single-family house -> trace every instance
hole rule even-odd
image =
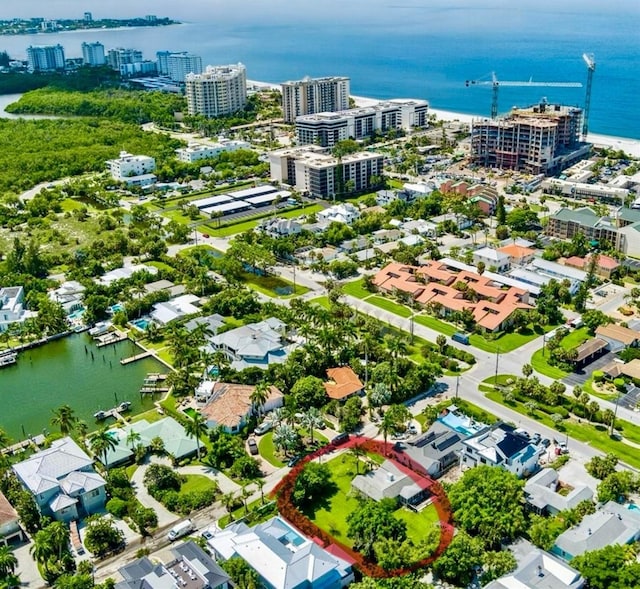
[[[577,347],[575,356],[571,361],[575,368],[581,368],[587,365],[606,353],[610,344],[602,338],[590,338]]]
[[[270,363],[284,363],[296,344],[289,344],[285,337],[285,324],[274,316],[260,322],[245,325],[216,335],[209,339],[208,349],[212,352],[219,350],[225,353],[231,362],[231,368],[239,371],[251,367],[257,367],[266,370]]]
[[[522,266],[532,261],[535,255],[535,250],[531,248],[516,243],[512,243],[498,248],[496,250],[508,256],[510,266]]]
[[[278,515],[268,521],[250,528],[244,523],[233,523],[213,535],[207,543],[217,561],[238,557],[242,558],[259,576],[261,585],[270,589],[341,589],[354,581],[354,574],[352,564],[341,557],[332,554],[331,546],[325,550],[315,542],[305,536]]]
[[[316,213],[316,217],[319,222],[329,223],[336,222],[349,225],[360,218],[360,213],[356,206],[348,202],[332,206]]]
[[[267,401],[260,407],[255,406],[251,399],[256,386],[231,383],[223,383],[216,381],[203,380],[196,389],[195,396],[200,412],[206,420],[209,427],[221,427],[231,433],[238,433],[247,422],[251,416],[259,410],[264,413],[283,406],[284,397],[281,391],[273,385],[269,386]]]
[[[381,229],[373,232],[372,235],[374,244],[381,244],[390,242],[398,240],[402,236],[402,232],[398,229]]]
[[[565,531],[558,536],[551,552],[563,558],[568,561],[586,552],[600,549],[610,545],[618,544],[622,545],[634,543],[640,539],[640,511],[630,509],[613,501],[609,501],[594,513],[586,516],[579,524]]]
[[[262,231],[271,237],[277,238],[280,237],[284,237],[301,233],[302,229],[302,225],[298,220],[281,218],[275,217],[277,218],[270,218],[263,221],[258,227]]]
[[[540,515],[555,515],[559,512],[574,508],[583,501],[589,501],[593,499],[593,491],[587,485],[579,485],[565,493],[560,492],[563,488],[559,480],[558,472],[551,468],[544,468],[526,481],[524,489],[525,498],[528,509]]]
[[[193,294],[184,294],[169,301],[157,303],[153,305],[153,309],[150,314],[153,321],[161,326],[164,326],[176,320],[200,313],[200,308],[196,305],[200,301],[199,297]]]
[[[586,586],[586,582],[579,572],[561,560],[549,553],[533,547],[524,558],[520,561],[516,570],[489,583],[484,589],[582,589]]]
[[[115,584],[116,589],[228,589],[234,586],[231,582],[229,575],[199,546],[193,540],[173,547],[170,552],[171,558],[165,563],[153,562],[146,556],[138,559],[125,565],[118,570],[123,580]]]
[[[437,224],[421,219],[411,219],[402,222],[399,227],[405,236],[412,235],[419,235],[423,237],[433,238],[437,237]]]
[[[136,445],[141,445],[148,449],[151,445],[153,440],[158,438],[162,440],[164,449],[167,454],[172,456],[178,461],[192,456],[197,453],[197,443],[195,439],[187,434],[183,426],[170,416],[151,423],[142,420],[127,424],[121,427],[117,426],[110,429],[109,434],[116,444],[114,448],[108,448],[106,456],[106,466],[111,467],[126,464],[134,459],[134,449]],[[135,433],[131,437],[131,432]],[[135,438],[134,442],[130,441]]]
[[[364,236],[360,236],[353,239],[345,240],[339,244],[338,249],[343,252],[350,253],[363,249],[368,247],[369,243],[368,238]]]
[[[185,328],[191,333],[201,326],[203,326],[202,328],[214,335],[217,334],[218,330],[224,325],[224,316],[217,314],[213,314],[207,316],[197,317],[185,323]]]
[[[20,541],[24,541],[24,534],[20,525],[18,514],[2,492],[0,490],[0,544],[7,544],[15,540]]]
[[[497,249],[488,247],[483,247],[473,252],[473,261],[476,266],[481,262],[485,265],[486,269],[500,273],[506,272],[510,267],[510,256]]]
[[[500,422],[491,426],[487,429],[462,441],[463,449],[461,457],[461,466],[469,468],[484,464],[503,468],[521,478],[538,471],[538,460],[543,451],[541,447],[535,445],[525,435],[521,435],[513,426]]]
[[[620,264],[613,258],[603,254],[598,254],[596,258],[595,267],[594,266],[595,273],[604,278],[609,279],[614,272],[619,268]],[[585,256],[587,257],[571,256],[565,260],[565,265],[577,268],[581,270],[588,271],[592,259],[591,255]]]
[[[0,288],[0,332],[7,330],[10,324],[15,323],[23,323],[27,318],[36,316],[36,313],[26,310],[24,302],[24,290],[22,286],[8,287]]]
[[[430,494],[429,490],[415,480],[390,460],[385,460],[380,466],[363,474],[358,475],[352,480],[351,487],[358,493],[375,501],[380,501],[384,499],[396,499],[400,504],[416,506],[426,500]]]
[[[327,369],[327,373],[328,381],[324,385],[327,395],[331,399],[341,401],[355,395],[362,395],[364,392],[364,386],[355,372],[348,366],[339,367]]]
[[[83,296],[86,289],[82,284],[76,281],[65,281],[55,289],[49,292],[49,298],[53,301],[61,304],[66,314],[69,315],[75,311],[83,308]]]
[[[423,467],[432,478],[439,478],[451,468],[459,463],[462,449],[462,440],[468,436],[459,431],[453,430],[440,421],[436,420],[425,433],[408,442],[403,452]]]
[[[640,340],[640,332],[615,324],[599,325],[595,332],[596,337],[607,342],[610,351],[617,352],[627,347],[638,347]]]
[[[101,511],[104,507],[106,499],[105,487],[107,482],[93,470],[93,460],[69,437],[53,441],[50,448],[40,451],[23,461],[13,465],[13,469],[21,483],[33,496],[41,512],[57,520],[70,521]]]
[[[131,278],[136,272],[143,272],[154,276],[159,272],[157,267],[141,264],[136,265],[130,265],[121,267],[107,272],[100,277],[96,279],[96,282],[105,286],[109,286],[119,280],[125,280]]]

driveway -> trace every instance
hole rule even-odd
[[[571,373],[562,380],[569,388],[578,385],[582,386],[592,375],[593,371],[598,370],[610,363],[616,358],[616,354],[613,352],[608,352],[608,353],[589,364],[580,371]]]
[[[31,589],[45,588],[45,583],[38,571],[37,565],[30,554],[31,542],[26,542],[19,545],[13,549],[14,554],[18,560],[17,572],[20,577],[21,583],[20,587],[27,587]]]
[[[138,467],[134,473],[131,482],[137,497],[143,506],[153,508],[157,515],[158,519],[158,527],[163,528],[166,526],[171,525],[181,518],[168,510],[159,502],[148,493],[143,481],[144,475],[151,462],[164,464],[170,467],[170,461],[153,456],[151,461],[148,457],[145,461],[145,463]]]

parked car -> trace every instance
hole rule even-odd
[[[203,238],[207,238],[207,240],[210,236],[209,234],[203,233],[202,236]]]
[[[349,434],[347,433],[340,433],[331,440],[331,444],[338,445],[339,445],[348,441],[349,439]]]
[[[254,433],[257,435],[262,435],[271,430],[273,426],[273,422],[268,420],[265,420],[255,428]]]
[[[302,458],[302,456],[301,455],[297,455],[293,457],[288,461],[287,466],[291,468],[295,466]]]
[[[256,455],[259,453],[258,446],[258,445],[255,438],[251,437],[248,440],[247,445],[248,443],[249,450],[252,455]]]
[[[533,444],[537,445],[539,444],[541,440],[541,436],[540,434],[536,432],[532,437],[531,440]]]
[[[550,446],[551,442],[548,438],[545,438],[541,440],[540,445],[545,448],[547,448]]]

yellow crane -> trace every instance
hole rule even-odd
[[[498,117],[498,105],[499,87],[545,87],[568,88],[581,88],[583,83],[577,82],[539,82],[535,81],[531,78],[527,81],[499,81],[495,73],[492,71],[490,80],[466,80],[465,87],[476,86],[492,86],[491,118],[494,119]]]

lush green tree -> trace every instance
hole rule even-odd
[[[383,436],[385,444],[387,443],[387,439],[390,434],[393,435],[400,432],[405,431],[407,423],[411,418],[411,414],[405,405],[396,404],[390,406],[385,412],[379,425],[379,431]]]
[[[467,586],[472,582],[475,577],[475,571],[477,567],[481,566],[483,557],[483,542],[478,538],[473,538],[463,531],[459,531],[454,537],[450,544],[442,556],[437,559],[433,565],[433,571],[440,578],[448,582],[453,583],[459,586]]]
[[[602,480],[606,478],[611,474],[615,472],[618,463],[618,459],[616,455],[612,453],[609,453],[605,456],[595,456],[585,464],[585,468],[590,475],[598,479]]]
[[[370,558],[375,557],[374,544],[381,538],[391,539],[402,541],[406,538],[406,523],[393,515],[397,506],[395,500],[385,499],[378,502],[366,499],[362,501],[346,518],[348,528],[347,535],[354,543],[354,548],[362,553],[365,557]]]
[[[84,542],[87,549],[95,555],[101,557],[112,551],[119,549],[124,543],[124,534],[109,517],[101,516],[90,516],[86,521],[85,538]]]
[[[606,325],[612,322],[612,319],[607,315],[601,311],[597,309],[589,309],[584,311],[582,315],[582,320],[584,324],[588,329],[590,334],[593,335],[598,327],[602,325]]]
[[[431,589],[432,586],[425,583],[421,580],[422,575],[418,573],[388,578],[382,578],[378,579],[370,577],[365,577],[359,582],[349,585],[350,589]]]
[[[179,491],[181,487],[182,483],[181,477],[175,470],[168,466],[162,464],[152,463],[147,469],[142,480],[150,493],[154,496],[159,493],[170,490]]]
[[[282,423],[274,429],[273,436],[273,440],[274,446],[282,451],[287,455],[298,445],[299,439],[298,433],[296,431],[291,425]]]
[[[571,563],[586,579],[591,589],[627,589],[640,586],[640,565],[636,561],[635,549],[631,546],[611,545],[601,549],[587,552],[572,559]]]
[[[294,385],[291,392],[298,407],[320,407],[326,403],[327,397],[323,382],[319,377],[309,375],[298,380]]]
[[[261,585],[257,572],[249,566],[247,562],[242,557],[233,557],[222,562],[221,561],[221,566],[230,577],[238,589],[259,589]]]
[[[321,428],[324,424],[324,420],[321,411],[314,407],[310,407],[305,411],[304,411],[300,420],[300,424],[309,432],[311,446],[314,442],[314,432],[315,428]]]
[[[502,551],[493,551],[485,552],[482,557],[483,569],[481,578],[484,585],[515,570],[517,566],[517,563],[514,554],[507,549]]]
[[[625,501],[630,493],[638,488],[637,481],[634,476],[630,471],[625,470],[611,473],[605,479],[601,481],[597,488],[597,493],[598,501],[604,503],[609,501],[613,501],[621,503]]]
[[[340,423],[340,430],[343,432],[352,432],[359,428],[361,424],[361,418],[363,414],[362,402],[360,398],[356,396],[351,396],[340,409],[338,414]]]
[[[91,450],[95,456],[99,456],[104,466],[108,470],[107,456],[109,451],[116,449],[117,443],[109,432],[106,426],[105,426],[92,436],[89,443]]]
[[[13,551],[9,545],[2,545],[0,548],[0,577],[5,577],[14,574],[16,570],[18,564],[18,560]]]
[[[506,219],[507,219],[505,207],[505,199],[504,195],[499,195],[496,208],[496,221],[498,226],[502,226],[506,224]]]
[[[331,472],[327,464],[314,462],[310,462],[306,464],[296,480],[292,496],[293,503],[300,508],[312,506],[322,498],[335,491],[336,487],[331,478]]]
[[[487,547],[498,547],[502,541],[510,541],[525,530],[526,524],[523,508],[524,501],[523,490],[524,483],[513,474],[503,469],[481,465],[465,472],[460,480],[450,487],[449,496],[456,525],[474,536],[478,536]]]
[[[506,217],[506,223],[513,231],[522,232],[528,231],[531,227],[539,224],[538,216],[537,213],[527,208],[515,208],[509,212]]]

